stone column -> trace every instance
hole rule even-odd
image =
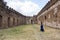
[[[2,18],[2,28],[8,28],[8,23],[6,22],[8,22],[7,18],[8,20],[8,17],[4,16]]]

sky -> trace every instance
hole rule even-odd
[[[40,10],[44,7],[49,0],[5,0],[3,1],[7,2],[7,6],[11,7],[12,8],[22,14],[26,16],[30,16],[37,15]]]

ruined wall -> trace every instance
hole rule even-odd
[[[25,16],[20,13],[16,11],[11,8],[10,9],[7,5],[6,7],[5,1],[4,3],[3,0],[0,0],[0,28],[4,28],[13,27],[24,24],[26,24],[26,16]]]
[[[27,16],[26,17],[26,24],[32,24],[33,22],[33,17]]]
[[[33,19],[34,24],[37,24],[37,15],[35,15],[34,14]]]
[[[41,22],[41,20],[44,24],[45,25],[56,28],[60,28],[60,1],[59,0],[56,2],[46,10],[41,13],[41,14],[37,16],[38,24],[42,23]],[[52,3],[54,2],[53,0]]]

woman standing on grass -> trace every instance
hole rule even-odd
[[[44,32],[44,30],[43,23],[41,21],[40,31]]]

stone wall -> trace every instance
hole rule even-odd
[[[37,15],[35,15],[34,14],[33,19],[34,24],[37,24]]]
[[[60,1],[59,0],[57,1],[51,6],[46,10],[41,13],[42,14],[38,13],[41,14],[37,16],[38,23],[39,25],[42,21],[44,24],[45,25],[56,28],[60,28]],[[52,3],[54,2],[53,0]]]
[[[4,28],[13,27],[24,24],[26,24],[26,16],[25,16],[20,13],[16,11],[11,8],[10,9],[7,5],[6,7],[5,1],[4,3],[3,0],[0,0],[0,28]]]
[[[26,24],[32,24],[33,22],[33,17],[27,16],[26,17]]]

